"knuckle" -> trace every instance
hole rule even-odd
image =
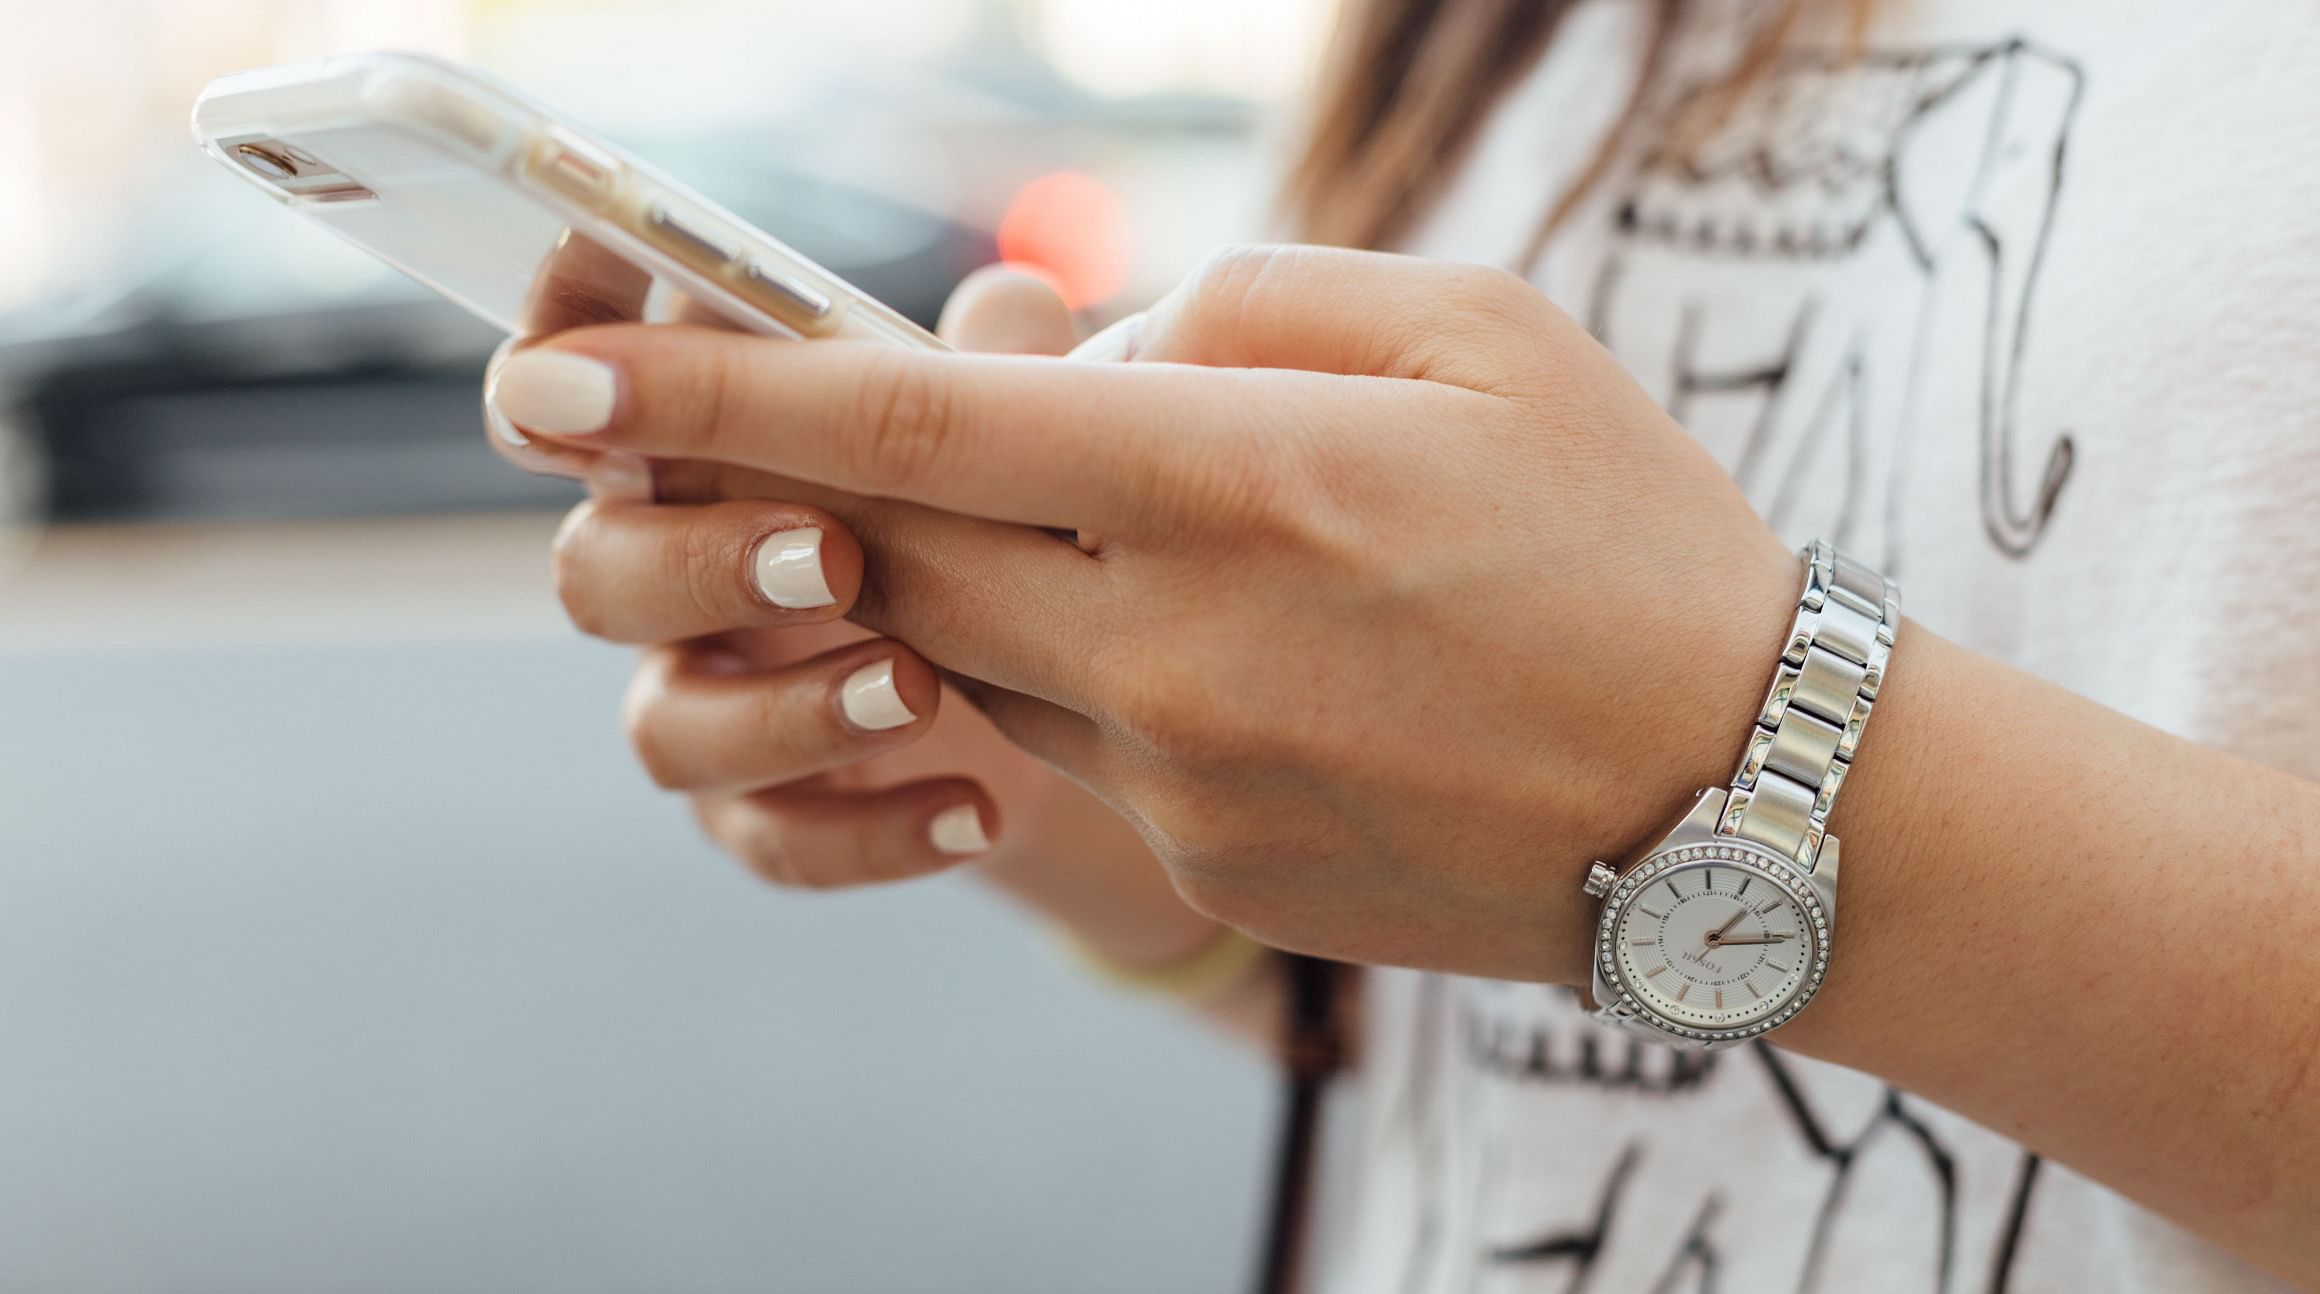
[[[1441,381],[1506,394],[1514,374],[1536,366],[1541,355],[1561,348],[1557,325],[1562,317],[1529,282],[1513,272],[1487,266],[1461,265],[1445,269],[1435,315],[1412,324],[1415,335],[1409,346],[1423,371]]]
[[[842,861],[842,865],[832,868],[831,884],[855,886],[906,879],[917,872],[891,838],[882,822],[865,813],[852,822],[844,839],[844,853],[833,857],[832,862]]]
[[[718,345],[685,348],[690,362],[674,366],[666,406],[653,411],[655,416],[665,420],[671,440],[705,458],[721,438],[727,420],[743,405],[738,392],[748,377],[747,365],[739,348]]]
[[[805,869],[799,867],[798,852],[788,838],[788,833],[778,815],[766,814],[760,816],[733,849],[734,854],[751,872],[767,883],[784,889],[803,889],[814,888]]]
[[[1232,454],[1183,469],[1189,479],[1172,484],[1171,494],[1186,500],[1182,513],[1201,530],[1230,541],[1250,553],[1283,560],[1337,552],[1345,546],[1374,547],[1374,518],[1349,505],[1356,475],[1345,470],[1353,452],[1342,439],[1291,431],[1252,441]]]
[[[746,578],[744,543],[728,528],[704,521],[679,530],[667,558],[675,568],[669,573],[671,585],[683,593],[688,608],[700,625],[724,627],[740,618],[738,610],[748,604],[737,583]]]
[[[1269,277],[1282,262],[1285,249],[1265,245],[1243,244],[1220,247],[1202,259],[1184,281],[1175,300],[1159,313],[1166,319],[1165,333],[1174,335],[1168,349],[1199,357],[1237,357],[1242,347],[1242,325]]]
[[[1279,264],[1285,249],[1278,246],[1261,244],[1229,244],[1218,248],[1203,258],[1188,277],[1191,295],[1195,300],[1228,304],[1246,299],[1271,270]]]
[[[819,892],[845,888],[847,883],[843,878],[829,873],[817,860],[809,861],[794,849],[784,848],[778,853],[773,882],[785,889],[804,892]]]
[[[1411,375],[1456,386],[1509,394],[1512,375],[1534,364],[1544,345],[1537,335],[1549,309],[1536,289],[1518,274],[1485,265],[1462,264],[1439,267],[1428,299],[1405,306],[1389,329],[1400,367]]]
[[[764,883],[783,889],[812,889],[824,887],[807,858],[807,853],[781,810],[750,800],[735,801],[697,795],[691,799],[694,816],[704,832],[719,849]]]
[[[1497,319],[1525,318],[1534,312],[1538,294],[1529,282],[1517,274],[1498,267],[1472,264],[1460,264],[1444,267],[1440,289],[1441,301],[1459,313]]]
[[[612,626],[606,601],[598,596],[592,527],[597,505],[586,501],[572,510],[558,531],[551,546],[551,572],[556,595],[572,623],[586,635],[607,637]]]
[[[809,701],[792,688],[768,686],[753,690],[742,704],[749,731],[758,735],[751,741],[751,766],[796,775],[807,771],[803,766],[821,763],[834,754],[843,754],[849,735],[836,716],[836,705],[824,697],[819,702]]]
[[[859,885],[858,868],[845,865],[830,847],[831,841],[811,833],[793,831],[779,810],[762,814],[752,835],[749,856],[751,869],[770,883],[792,891],[819,892],[851,888]]]
[[[628,694],[621,711],[623,733],[639,765],[654,784],[664,790],[686,789],[680,761],[665,725],[659,720],[661,688],[657,681],[641,673]]]
[[[860,485],[874,493],[897,491],[931,478],[957,435],[955,402],[949,387],[934,369],[906,355],[888,356],[872,368],[861,388],[853,433],[845,438],[851,458],[849,466]]]
[[[655,726],[648,722],[632,726],[627,736],[637,760],[651,782],[661,790],[674,791],[688,789],[687,780],[680,775],[666,740]]]

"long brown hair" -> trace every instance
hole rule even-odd
[[[1296,225],[1309,241],[1361,247],[1388,246],[1405,236],[1468,154],[1481,127],[1504,94],[1540,57],[1576,0],[1346,0],[1303,152],[1286,177],[1283,200]],[[1654,34],[1621,116],[1622,126],[1601,143],[1588,167],[1540,220],[1531,255],[1610,165],[1657,72],[1669,31],[1685,0],[1655,0]],[[1848,9],[1849,44],[1858,46],[1873,0],[1762,0],[1770,12],[1713,98],[1729,104],[1778,57],[1802,13],[1813,4],[1836,4]]]

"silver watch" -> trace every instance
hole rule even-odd
[[[1788,1021],[1813,998],[1827,972],[1836,911],[1840,842],[1824,830],[1885,676],[1900,619],[1898,591],[1890,581],[1817,541],[1804,550],[1804,590],[1769,690],[1729,787],[1706,789],[1679,823],[1623,869],[1595,862],[1585,880],[1585,893],[1603,900],[1591,977],[1596,1017],[1642,1037],[1679,1047],[1719,1049],[1768,1032]]]

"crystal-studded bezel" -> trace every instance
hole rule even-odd
[[[1803,873],[1781,857],[1738,841],[1675,846],[1649,856],[1621,874],[1605,899],[1598,924],[1595,956],[1603,977],[1617,991],[1620,1006],[1674,1036],[1706,1044],[1765,1035],[1791,1019],[1817,992],[1827,972],[1829,913]],[[1629,978],[1616,953],[1616,934],[1627,907],[1648,884],[1668,873],[1711,865],[1741,869],[1781,888],[1805,915],[1811,963],[1801,983],[1788,1000],[1769,1016],[1731,1029],[1700,1028],[1674,1020],[1659,1012]]]

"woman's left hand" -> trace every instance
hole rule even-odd
[[[908,353],[848,343],[791,344],[708,330],[614,325],[569,332],[508,360],[495,389],[500,413],[538,438],[778,474],[857,531],[867,562],[854,619],[910,644],[951,674],[1011,739],[1090,786],[1140,827],[1196,907],[1274,943],[1327,956],[1516,979],[1580,981],[1590,916],[1577,885],[1590,860],[1639,847],[1701,788],[1728,780],[1794,607],[1799,567],[1725,476],[1582,329],[1519,279],[1496,271],[1365,253],[1280,247],[1224,253],[1168,297],[1062,359]],[[668,575],[610,561],[564,574],[614,601]],[[928,504],[856,517],[847,500],[856,494]],[[941,544],[895,543],[897,527],[941,527]],[[749,577],[738,567],[688,573],[688,587]]]

